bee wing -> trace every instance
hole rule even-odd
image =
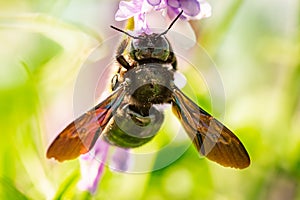
[[[112,116],[112,114],[119,106],[124,97],[125,93],[124,88],[120,88],[117,90],[102,102],[95,107],[84,114],[68,125],[55,139],[50,146],[47,151],[47,158],[54,158],[59,161],[69,160],[73,159],[77,157],[81,154],[87,153],[94,145],[96,141],[108,123]]]
[[[207,158],[220,164],[226,167],[240,168],[240,169],[248,167],[250,164],[250,159],[248,154],[243,145],[240,141],[230,130],[217,120],[205,111],[198,106],[191,100],[180,91],[179,89],[175,88],[173,94],[172,109],[174,113],[178,118],[200,154],[207,157]]]

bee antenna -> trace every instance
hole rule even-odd
[[[111,25],[110,28],[111,26],[111,28],[123,33],[128,36],[135,39],[139,39],[139,37],[134,36],[125,31]]]
[[[171,28],[174,24],[179,18],[182,14],[183,13],[183,9],[171,23],[167,29],[163,32],[158,35],[157,37],[159,37],[166,34]]]

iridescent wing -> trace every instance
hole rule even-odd
[[[87,112],[71,123],[57,136],[50,146],[47,151],[47,158],[54,158],[59,161],[70,160],[75,158],[82,154],[87,153],[94,145],[96,141],[103,131],[111,118],[115,110],[119,107],[120,103],[123,99],[126,91],[122,88],[120,88],[115,91],[107,98],[102,102],[92,109]]]
[[[226,167],[240,168],[240,169],[248,167],[250,164],[250,159],[248,154],[243,145],[240,141],[230,130],[217,120],[205,111],[198,106],[191,100],[186,96],[176,87],[173,92],[173,96],[172,107],[174,113],[178,118],[200,154],[206,157],[211,160],[216,162]]]

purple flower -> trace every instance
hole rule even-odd
[[[211,16],[211,6],[206,1],[202,0],[166,0],[168,6],[167,9],[168,15],[172,18],[174,18],[176,16],[183,10],[183,14],[182,16],[188,20],[190,20],[206,18]]]
[[[81,179],[78,183],[78,188],[81,190],[88,191],[93,195],[96,191],[103,175],[105,165],[109,165],[110,168],[117,171],[122,171],[124,172],[128,170],[131,163],[130,155],[128,150],[116,147],[116,149],[113,153],[111,161],[108,156],[109,152],[110,145],[102,139],[98,139],[93,149],[89,153],[85,154],[80,157]]]
[[[79,189],[88,191],[93,194],[94,192],[95,194],[99,182],[102,177],[106,160],[107,158],[109,148],[109,144],[108,144],[104,141],[100,139],[96,142],[96,143],[94,147],[89,153],[85,154],[80,157],[81,179],[78,184]]]
[[[116,171],[119,171],[124,172],[128,171],[131,166],[133,163],[128,149],[124,149],[117,147],[116,148],[114,152],[113,156],[110,163],[110,168]]]
[[[152,7],[151,5],[146,2],[148,1],[135,0],[131,0],[133,1],[121,1],[119,4],[119,8],[116,14],[115,15],[115,19],[118,21],[126,20],[132,17],[134,17],[135,24],[135,29],[140,30],[148,30],[148,29],[145,19],[145,13],[151,11]]]
[[[132,0],[130,1],[121,1],[119,4],[119,8],[115,16],[115,20],[120,21],[125,20],[134,17],[135,25],[135,30],[147,31],[148,27],[146,21],[146,14],[155,11],[161,11],[164,16],[168,15],[171,20],[174,18],[183,10],[183,15],[182,13],[181,19],[188,20],[200,19],[205,18],[211,16],[211,6],[204,0]]]
[[[158,6],[161,2],[161,0],[147,0],[148,3],[153,6]]]

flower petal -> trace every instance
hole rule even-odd
[[[94,147],[91,152],[85,154],[80,157],[81,179],[78,183],[78,187],[79,189],[88,191],[93,194],[96,190],[98,187],[99,182],[102,177],[104,169],[105,163],[107,157],[109,146],[106,142],[100,139],[96,143]]]
[[[212,10],[211,6],[208,2],[201,0],[200,3],[200,13],[192,18],[194,19],[198,19],[207,18],[211,16],[212,14]]]
[[[121,1],[119,4],[119,8],[116,13],[115,15],[115,19],[116,21],[120,21],[125,20],[135,15],[140,13],[142,8],[142,4],[137,1],[133,1],[127,2],[129,1]]]
[[[147,23],[146,24],[145,13],[141,13],[143,14],[136,15],[134,18],[134,29],[137,31],[135,32],[139,34],[143,32],[144,32],[148,34],[149,32],[150,34],[150,30]]]
[[[81,178],[77,185],[79,189],[84,191],[88,191],[93,194],[96,190],[98,186],[99,180],[101,179],[103,172],[104,168],[104,164],[101,162],[94,160],[96,161],[92,161],[80,160]]]
[[[174,8],[169,6],[167,9],[167,13],[170,19],[174,19],[180,12],[181,11],[180,8]],[[188,20],[187,19],[184,13],[180,16],[180,19],[184,20]]]
[[[148,0],[143,0],[141,6],[140,13],[143,14],[147,13],[152,11],[154,7],[154,5],[150,4]],[[151,0],[153,1],[155,0]]]
[[[179,8],[171,7],[173,6],[168,6],[167,11],[167,13],[170,19],[173,19],[180,13],[181,9],[184,11],[180,18],[180,19],[185,20],[198,20],[204,18],[210,17],[212,12],[210,4],[208,3],[204,0],[179,0],[180,6]],[[169,3],[171,0],[168,0]],[[173,1],[171,2],[175,1],[177,0],[172,0]]]
[[[180,6],[180,4],[178,0],[167,0],[168,7],[169,6],[175,8],[179,8]]]
[[[128,171],[130,166],[132,165],[132,161],[129,150],[128,149],[124,149],[117,147],[116,146],[116,150],[115,150],[111,161],[110,166],[113,170],[124,172]]]
[[[185,14],[189,16],[193,16],[191,17],[198,15],[200,11],[200,3],[196,0],[179,0],[181,7]]]
[[[159,5],[161,2],[161,0],[147,0],[147,1],[150,5],[155,6]]]

